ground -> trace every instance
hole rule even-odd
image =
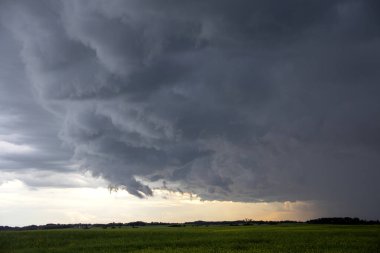
[[[248,252],[294,252],[365,253],[373,253],[380,252],[380,226],[376,225],[356,226],[340,225],[322,225],[299,224],[295,225],[270,225],[236,226],[182,227],[145,227],[133,228],[129,227],[101,229],[103,228],[81,229],[45,230],[37,231],[0,231],[0,253],[7,253],[96,253],[143,252]]]

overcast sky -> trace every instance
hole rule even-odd
[[[91,202],[96,191],[107,192],[106,185],[115,185],[125,189],[126,199],[114,202],[115,209],[131,203],[147,213],[143,218],[158,219],[153,209],[144,207],[149,201],[157,201],[181,212],[187,204],[178,204],[178,194],[184,198],[191,193],[196,197],[192,205],[193,214],[201,211],[200,205],[232,205],[245,216],[253,216],[264,210],[262,204],[270,205],[277,218],[303,219],[318,216],[356,216],[369,219],[380,219],[380,2],[376,0],[288,0],[284,1],[228,0],[185,1],[163,0],[90,0],[34,1],[2,0],[0,4],[0,185],[3,210],[24,210],[20,198],[29,200],[37,210],[48,212],[35,201],[37,195],[48,202],[62,195],[74,200],[58,204],[63,211],[67,206],[75,210],[75,191],[93,191],[87,198]],[[278,206],[291,206],[301,207],[290,216],[278,215]],[[102,204],[109,205],[106,195],[100,193],[94,213],[100,214]],[[2,211],[1,223],[15,223],[11,212]],[[194,215],[186,214],[176,220],[196,219]],[[32,216],[21,223],[35,223]],[[48,189],[57,195],[43,195]],[[219,218],[238,218],[231,214]],[[92,213],[94,221],[103,220]],[[81,221],[80,215],[76,215],[74,221]]]

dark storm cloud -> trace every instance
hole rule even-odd
[[[199,194],[202,198],[247,201],[264,201],[307,200],[326,201],[328,214],[375,216],[380,212],[379,188],[376,181],[380,175],[380,138],[379,101],[380,33],[379,4],[374,1],[208,1],[65,1],[52,3],[47,1],[9,1],[4,3],[1,14],[3,24],[19,42],[26,72],[41,104],[63,121],[59,135],[63,142],[73,148],[75,161],[96,175],[101,175],[115,184],[124,185],[130,193],[140,196],[152,194],[151,188],[136,180],[135,175],[152,181],[163,180],[179,184],[182,190]],[[350,210],[341,213],[335,210]]]
[[[0,168],[1,172],[15,172],[22,173],[26,170],[42,170],[69,171],[70,159],[70,151],[64,148],[61,142],[57,137],[58,122],[37,104],[33,97],[31,88],[25,76],[23,65],[18,56],[19,52],[19,47],[15,44],[11,34],[1,24],[0,29],[0,56],[1,54],[0,69]],[[2,180],[0,176],[0,184]]]

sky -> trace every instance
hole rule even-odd
[[[288,0],[284,1],[228,0],[181,1],[167,0],[71,0],[53,1],[1,0],[0,5],[0,225],[19,225],[53,223],[153,221],[233,220],[246,218],[272,220],[286,219],[301,220],[330,216],[350,216],[368,219],[380,219],[380,9],[380,2],[376,0]]]

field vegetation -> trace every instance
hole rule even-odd
[[[380,225],[325,225],[303,224],[281,224],[275,225],[225,226],[192,226],[178,227],[156,226],[110,228],[104,229],[100,228],[80,229],[62,229],[23,231],[0,231],[0,253],[93,253],[97,252],[108,253],[133,252],[234,252],[305,252],[314,253],[318,252],[341,253],[375,253],[380,252]]]

